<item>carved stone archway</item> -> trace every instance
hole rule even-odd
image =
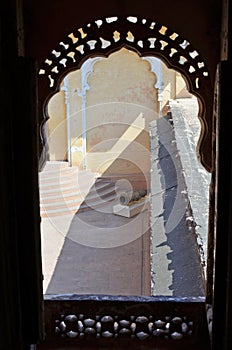
[[[43,131],[43,127],[49,118],[47,108],[48,102],[52,95],[59,91],[59,87],[62,80],[67,73],[79,68],[88,58],[97,56],[106,57],[123,47],[127,48],[136,52],[142,57],[149,56],[155,56],[164,61],[168,68],[172,68],[181,73],[185,80],[188,91],[197,97],[199,102],[199,117],[201,124],[201,133],[198,145],[198,155],[201,162],[209,172],[212,168],[212,156],[211,151],[212,145],[212,111],[213,89],[207,68],[200,54],[187,40],[171,29],[150,19],[134,17],[109,17],[104,19],[100,19],[76,29],[60,42],[52,51],[45,61],[39,72],[38,86],[39,102],[39,112],[41,131],[40,158],[40,167],[42,167],[46,158],[46,138]]]

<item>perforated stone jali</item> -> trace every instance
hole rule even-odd
[[[59,77],[69,70],[71,70],[79,68],[83,60],[96,54],[107,57],[111,53],[123,47],[134,50],[142,56],[151,55],[155,55],[164,59],[169,67],[173,68],[185,74],[191,82],[191,88],[194,90],[199,90],[201,86],[201,81],[208,78],[208,72],[204,63],[200,55],[187,40],[182,37],[168,28],[153,21],[131,16],[126,18],[113,17],[97,20],[73,31],[62,41],[58,45],[50,54],[45,61],[39,72],[40,75],[45,75],[50,89],[57,87]]]
[[[167,316],[162,319],[156,318],[152,315],[146,316],[131,316],[127,318],[121,318],[115,314],[114,316],[108,315],[98,315],[90,318],[82,314],[74,315],[76,314],[71,314],[67,315],[60,315],[55,321],[55,332],[59,337],[66,338],[77,338],[82,339],[87,337],[102,338],[111,338],[126,337],[131,339],[136,338],[142,341],[148,339],[160,337],[164,339],[179,340],[183,339],[192,335],[194,326],[193,321],[186,317],[177,316],[173,317]]]

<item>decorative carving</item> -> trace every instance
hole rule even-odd
[[[164,345],[165,349],[169,345],[179,343],[181,348],[188,349],[188,346],[194,344],[196,349],[200,348],[200,344],[207,344],[208,339],[206,314],[204,297],[175,297],[163,296],[155,297],[133,296],[90,295],[63,294],[65,295],[44,295],[45,309],[45,319],[46,339],[48,343],[62,344],[66,346],[70,344],[74,347],[78,344],[85,344],[86,348],[91,348],[91,344],[97,341],[100,347],[113,342],[118,344],[127,344],[130,348],[137,347],[136,343],[150,343],[154,347],[159,344]]]
[[[209,172],[212,168],[212,109],[213,89],[206,65],[198,51],[184,38],[169,28],[149,19],[129,16],[130,17],[111,17],[97,20],[73,31],[53,49],[39,70],[38,92],[39,96],[39,110],[41,130],[41,135],[40,156],[43,156],[44,149],[43,148],[46,143],[43,126],[48,119],[47,104],[52,95],[59,91],[59,84],[68,72],[80,68],[84,61],[91,57],[107,57],[112,53],[124,47],[137,52],[141,57],[151,56],[155,56],[163,60],[169,68],[175,69],[183,75],[187,85],[188,91],[198,97],[199,101],[199,117],[202,127],[197,153],[202,163]],[[46,156],[45,154],[41,162],[42,166]]]
[[[132,315],[132,316],[125,318],[121,318],[116,315],[96,315],[93,319],[81,314],[76,315],[70,314],[68,315],[60,315],[55,321],[55,332],[59,337],[66,338],[78,338],[80,339],[88,337],[101,338],[112,338],[125,337],[133,339],[138,339],[142,341],[147,339],[158,338],[173,340],[181,340],[192,335],[194,324],[192,320],[185,316],[177,316],[173,317],[167,316],[162,319],[157,319],[152,315],[147,316],[141,315],[136,317]]]
[[[196,92],[201,89],[202,81],[208,79],[208,71],[198,51],[194,49],[190,43],[185,39],[165,26],[152,21],[135,17],[120,18],[118,17],[112,17],[95,21],[75,30],[67,36],[65,40],[60,42],[56,48],[52,51],[45,61],[39,72],[40,75],[45,75],[50,89],[56,89],[59,83],[60,77],[67,73],[67,71],[78,68],[86,59],[96,54],[107,57],[108,55],[124,46],[137,52],[142,56],[155,55],[165,60],[168,66],[174,68],[184,74],[187,78],[190,85],[190,90]]]

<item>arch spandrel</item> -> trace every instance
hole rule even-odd
[[[201,124],[201,133],[198,144],[198,155],[201,162],[209,172],[212,168],[211,142],[212,136],[212,109],[213,91],[209,72],[200,54],[186,39],[182,38],[179,34],[167,27],[149,19],[134,17],[119,17],[115,16],[97,20],[74,30],[53,49],[40,68],[39,73],[39,104],[41,123],[43,126],[49,117],[47,111],[47,105],[48,101],[54,93],[58,92],[60,84],[65,75],[71,71],[80,68],[84,61],[91,57],[107,57],[114,52],[124,47],[134,51],[142,57],[151,56],[157,57],[164,61],[168,68],[174,69],[182,74],[186,82],[188,91],[197,97],[199,101],[199,117]],[[42,142],[45,143],[44,137],[42,134]]]

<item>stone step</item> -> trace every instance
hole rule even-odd
[[[60,203],[62,206],[63,202],[67,203],[75,201],[79,201],[80,203],[85,200],[86,196],[88,199],[88,201],[93,200],[100,197],[103,198],[109,194],[114,193],[115,193],[115,187],[111,185],[112,186],[102,184],[102,187],[98,190],[92,190],[92,189],[88,192],[83,192],[85,191],[80,192],[76,191],[76,193],[71,192],[67,193],[60,192],[60,194],[55,193],[51,196],[45,197],[47,196],[42,196],[41,199],[41,203],[45,206],[51,206],[56,203],[56,204]]]
[[[60,183],[64,184],[66,183],[73,182],[77,184],[82,183],[88,182],[89,183],[94,183],[99,174],[87,172],[81,173],[77,171],[79,170],[74,170],[76,171],[64,172],[62,171],[58,173],[55,173],[50,176],[40,176],[40,178],[39,179],[42,187],[47,186],[51,184],[55,185]]]
[[[105,213],[112,213],[113,211],[113,206],[117,204],[118,202],[114,194],[112,195],[107,197],[107,201],[105,200],[100,200],[86,204],[87,203],[83,203],[81,206],[80,203],[73,203],[69,205],[60,206],[49,208],[41,207],[41,212],[40,214],[42,218],[45,217],[68,215],[75,214],[79,212],[83,212],[89,210],[94,210],[92,209]]]
[[[73,186],[62,186],[64,187],[56,186],[52,186],[45,188],[41,189],[40,187],[40,196],[43,197],[48,196],[49,194],[53,195],[60,194],[62,197],[62,194],[69,193],[78,193],[78,187],[75,185],[71,185]]]
[[[114,183],[100,178],[97,173],[92,173],[88,171],[82,170],[79,171],[77,167],[70,167],[67,162],[48,162],[39,177],[41,217],[45,217],[59,215],[75,214],[79,209],[82,211],[94,208],[98,208],[102,205],[104,206],[106,203],[111,201],[116,198],[116,189]]]
[[[46,197],[51,198],[68,197],[74,195],[84,195],[86,196],[93,187],[98,192],[106,189],[112,187],[112,183],[108,182],[98,182],[91,186],[90,187],[87,183],[81,186],[74,185],[70,186],[52,186],[45,188],[40,189],[41,198],[45,199]]]
[[[67,161],[61,161],[57,160],[59,161],[47,161],[44,168],[45,169],[56,167],[69,167],[69,162]]]
[[[106,197],[99,199],[101,198],[95,199],[97,200],[85,201],[83,202],[78,210],[78,212],[81,212],[89,210],[95,210],[101,208],[104,213],[106,212],[104,207],[104,209],[103,210],[103,206],[107,205],[108,207],[109,202],[114,201],[116,200],[116,196],[115,193],[111,193],[113,194],[107,195]],[[113,208],[110,208],[109,212],[113,213],[112,212]]]
[[[42,195],[41,197],[41,201],[43,201],[43,203],[47,203],[56,202],[62,199],[65,200],[73,200],[71,199],[82,197],[82,198],[87,196],[89,192],[90,191],[78,191],[78,189],[76,187],[75,190],[71,190],[73,189],[62,191],[60,190],[56,192],[54,191],[52,191],[48,193],[44,193],[43,197]],[[107,185],[101,184],[102,191],[106,191],[108,187]]]

